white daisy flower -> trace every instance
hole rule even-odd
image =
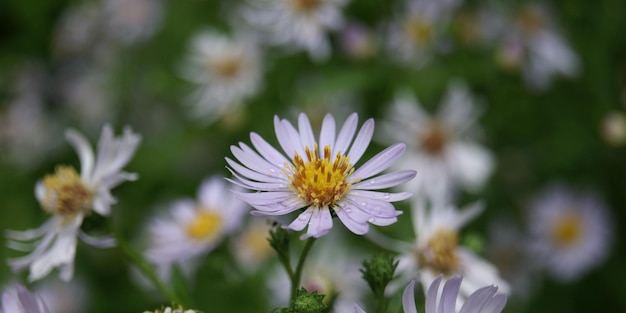
[[[555,278],[564,281],[570,281],[580,277],[589,270],[603,262],[608,256],[612,233],[612,226],[606,205],[594,194],[587,192],[577,192],[560,185],[555,185],[546,189],[537,199],[531,208],[529,224],[529,230],[531,238],[530,252],[536,262]]]
[[[234,257],[244,272],[249,273],[256,272],[263,263],[275,255],[273,249],[269,243],[269,232],[272,228],[272,224],[269,220],[255,219],[249,222],[231,241],[231,250]]]
[[[458,312],[491,313],[500,313],[506,304],[507,298],[506,294],[497,293],[498,287],[493,285],[485,286],[473,292],[458,310],[456,303],[463,276],[456,276],[446,281],[441,289],[440,286],[443,279],[443,275],[441,275],[431,283],[426,293],[425,308],[425,313],[454,313]],[[411,281],[404,290],[402,295],[403,311],[406,313],[417,313],[414,295],[414,289],[415,281]],[[365,313],[365,311],[356,304],[353,311],[356,313]]]
[[[225,235],[232,233],[240,228],[247,206],[244,202],[236,198],[222,177],[211,177],[203,182],[198,191],[198,200],[184,199],[176,201],[171,207],[171,216],[156,218],[150,222],[148,230],[150,243],[145,253],[149,261],[158,266],[163,275],[167,276],[172,265],[176,263],[186,266],[191,259],[207,253],[220,244]]]
[[[300,284],[309,292],[316,292],[325,296],[323,302],[327,305],[332,305],[332,312],[349,312],[355,302],[359,302],[367,291],[363,282],[360,270],[361,262],[366,256],[355,249],[351,249],[343,239],[334,236],[333,240],[324,242],[321,248],[325,253],[314,254],[307,258],[306,265],[303,270]],[[282,268],[277,268],[272,279],[268,281],[269,288],[272,292],[276,307],[289,303],[289,292],[290,284],[288,276]]]
[[[450,21],[450,16],[456,6],[456,1],[411,0],[407,2],[405,7],[401,8],[392,21],[387,27],[387,47],[392,58],[404,63],[411,63],[418,67],[426,64],[437,51],[441,51],[445,45],[443,35]]]
[[[369,228],[369,223],[380,226],[386,226],[396,222],[401,211],[397,211],[390,202],[402,201],[412,195],[407,192],[398,193],[378,192],[373,190],[393,187],[412,179],[416,173],[410,169],[377,176],[401,156],[405,149],[405,144],[394,144],[372,158],[357,169],[353,166],[360,160],[369,144],[374,130],[374,119],[368,119],[354,137],[359,117],[354,112],[347,119],[337,135],[335,120],[329,113],[324,119],[319,137],[315,138],[308,118],[304,113],[299,116],[297,130],[289,121],[275,117],[274,126],[278,141],[286,156],[274,148],[253,131],[250,136],[253,145],[257,152],[244,143],[231,147],[232,153],[241,164],[226,158],[230,170],[234,176],[232,182],[254,192],[238,193],[239,197],[255,208],[252,215],[285,215],[297,210],[304,209],[294,221],[284,228],[300,231],[308,225],[307,233],[301,238],[324,236],[332,227],[334,214],[354,234],[366,234]]]
[[[2,309],[0,313],[50,313],[50,312],[41,298],[37,295],[30,292],[23,286],[19,284],[15,284],[3,292],[2,297]]]
[[[409,190],[418,192],[434,199],[444,199],[459,188],[474,192],[481,188],[493,170],[494,162],[491,152],[468,138],[476,129],[476,124],[480,113],[477,109],[471,96],[466,86],[459,83],[452,83],[448,88],[448,92],[441,104],[439,111],[433,116],[424,111],[414,97],[406,93],[398,95],[387,114],[387,118],[383,125],[386,131],[384,140],[402,141],[407,143],[408,152],[397,165],[402,168],[408,168],[419,169],[420,173],[414,181],[404,186]]]
[[[194,37],[192,43],[190,53],[186,62],[182,69],[182,74],[185,79],[197,85],[197,89],[191,96],[190,103],[192,116],[200,118],[210,122],[223,116],[227,113],[239,109],[246,99],[254,95],[259,88],[261,77],[261,64],[260,51],[255,42],[250,36],[242,33],[231,37],[212,31],[205,31]]]
[[[341,9],[349,0],[252,0],[242,10],[243,17],[256,29],[261,30],[267,41],[276,44],[295,50],[306,50],[312,59],[319,61],[325,60],[330,54],[330,45],[326,37],[327,31],[340,29],[344,22]]]
[[[526,82],[529,86],[539,89],[547,88],[555,75],[562,75],[568,77],[573,77],[577,75],[580,69],[580,61],[578,57],[558,30],[552,16],[545,6],[533,4],[525,6],[518,10],[511,26],[504,28],[507,32],[503,34],[503,50],[499,50],[498,55],[508,62],[503,64],[516,64],[521,63],[523,74]],[[516,62],[510,62],[511,60],[515,61],[516,57],[520,59]],[[514,53],[508,57],[507,53]]]
[[[482,286],[493,284],[498,285],[506,293],[509,289],[508,284],[500,278],[498,271],[494,266],[459,244],[459,235],[460,229],[478,215],[482,210],[482,206],[474,205],[461,211],[450,205],[444,205],[440,203],[433,203],[427,208],[425,201],[415,201],[412,208],[413,216],[413,223],[416,239],[414,243],[397,242],[378,236],[370,236],[374,241],[386,247],[399,252],[397,272],[401,278],[396,284],[395,288],[397,291],[397,283],[405,284],[407,280],[417,276],[425,290],[440,274],[449,277],[456,275],[461,275],[466,278],[460,288],[461,297],[466,298]],[[394,289],[393,285],[390,290]]]
[[[10,240],[9,247],[19,250],[33,250],[29,255],[9,260],[9,263],[14,270],[30,269],[29,281],[39,280],[47,275],[55,268],[59,268],[61,280],[69,281],[73,275],[77,235],[87,243],[97,246],[110,246],[115,243],[109,238],[103,240],[91,237],[79,230],[83,219],[93,211],[107,217],[110,213],[110,206],[116,202],[109,190],[125,181],[138,179],[136,174],[122,171],[123,167],[130,161],[140,141],[140,137],[129,128],[125,129],[122,138],[114,138],[110,125],[105,125],[101,133],[96,157],[86,138],[75,130],[68,130],[65,137],[78,153],[81,165],[80,176],[71,166],[58,166],[54,174],[45,176],[43,180],[38,182],[35,190],[36,196],[45,211],[52,214],[51,218],[38,229],[23,231],[7,231],[6,235]]]

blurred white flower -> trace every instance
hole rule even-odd
[[[497,51],[497,56],[502,65],[517,68],[520,64],[526,83],[531,87],[538,89],[544,89],[549,86],[554,76],[561,75],[568,77],[575,77],[580,70],[580,60],[563,36],[558,30],[555,22],[549,11],[545,6],[537,4],[527,4],[519,9],[512,19],[513,23],[509,27],[502,27],[501,39],[502,45]]]
[[[169,307],[169,306],[162,309],[158,309],[153,311],[144,311],[144,313],[196,313],[198,312],[199,313],[199,311],[187,309],[183,309],[183,307],[182,306],[178,306],[177,308],[172,309],[172,307]]]
[[[182,199],[175,202],[171,205],[170,216],[154,218],[148,225],[148,235],[149,244],[145,253],[148,260],[155,265],[163,276],[168,277],[172,266],[178,264],[184,268],[192,265],[190,261],[212,250],[223,241],[224,236],[240,229],[244,215],[247,211],[247,205],[235,197],[230,191],[231,187],[220,177],[211,177],[203,182],[198,191],[198,200]]]
[[[414,180],[403,186],[403,190],[416,191],[419,196],[424,195],[432,199],[446,199],[459,188],[473,192],[480,190],[491,173],[495,163],[491,152],[470,139],[473,132],[477,130],[477,120],[480,114],[468,89],[465,85],[458,83],[451,83],[437,113],[432,117],[424,110],[413,96],[407,93],[397,95],[395,100],[387,113],[383,126],[385,137],[380,141],[399,141],[407,143],[407,152],[397,164],[397,168],[406,168],[418,170],[418,174]]]
[[[621,111],[611,111],[606,114],[602,120],[600,127],[601,135],[604,141],[609,144],[613,146],[622,146],[626,141],[626,115]]]
[[[70,7],[63,12],[55,26],[53,40],[53,48],[56,55],[61,56],[69,56],[77,54],[84,54],[94,50],[100,37],[99,34],[102,11],[97,2],[81,2],[80,4]]]
[[[2,298],[2,309],[0,313],[50,313],[50,312],[41,298],[37,295],[30,292],[23,286],[19,284],[15,284],[3,291]]]
[[[340,235],[319,243],[318,249],[324,252],[310,255],[303,270],[300,284],[309,292],[316,292],[325,296],[323,302],[327,305],[332,304],[332,312],[350,312],[355,302],[360,302],[369,290],[365,286],[360,269],[365,254],[349,245]],[[289,278],[281,267],[276,270],[277,274],[267,281],[277,307],[289,303],[290,286]]]
[[[148,39],[153,36],[158,29],[161,23],[163,12],[163,0],[103,0],[103,21],[106,32],[109,36],[118,40],[124,44],[129,44]]]
[[[245,20],[255,29],[259,30],[267,42],[280,45],[287,49],[298,50],[306,50],[313,60],[322,61],[328,58],[331,52],[330,45],[326,37],[326,31],[338,30],[343,25],[344,21],[341,9],[349,0],[250,0],[242,9],[242,14]]]
[[[240,33],[232,37],[212,31],[204,31],[193,38],[190,53],[182,69],[183,77],[197,86],[189,101],[191,109],[191,116],[198,118],[207,122],[211,122],[225,115],[238,110],[245,100],[256,94],[261,82],[261,64],[260,51],[254,39],[248,34]]]
[[[498,285],[504,292],[508,292],[509,288],[508,284],[500,278],[498,271],[494,266],[459,244],[459,233],[461,228],[477,216],[482,210],[482,206],[476,204],[459,212],[455,207],[441,203],[432,203],[427,207],[426,202],[421,199],[413,201],[412,218],[416,239],[414,243],[398,242],[392,241],[379,235],[369,237],[385,247],[399,252],[397,273],[401,278],[396,283],[406,284],[407,280],[417,277],[425,290],[440,275],[447,277],[455,275],[463,275],[465,279],[460,288],[460,294],[465,299],[482,286],[493,284]],[[397,285],[391,289],[397,289]]]
[[[63,282],[56,280],[46,280],[36,286],[35,291],[41,298],[48,308],[50,313],[81,313],[85,311],[90,299],[89,289],[85,282],[79,279],[74,278],[71,282]]]
[[[441,51],[445,45],[445,39],[443,35],[450,21],[450,17],[454,10],[458,1],[454,0],[450,1],[414,0],[406,1],[406,7],[402,7],[387,27],[386,34],[387,41],[386,44],[391,58],[399,61],[405,63],[420,67],[426,64],[436,52]]]
[[[500,313],[506,304],[507,300],[507,296],[501,293],[497,293],[498,287],[493,285],[483,287],[472,293],[459,309],[457,309],[456,301],[463,276],[456,276],[446,281],[441,289],[440,286],[443,279],[443,275],[441,275],[431,283],[426,294],[425,309],[425,313],[453,313],[460,312],[465,313],[469,312],[478,313]],[[411,281],[404,290],[402,297],[403,309],[404,313],[417,313],[414,295],[414,287],[415,281]],[[365,311],[356,304],[353,311],[356,313],[365,313]]]
[[[530,252],[537,265],[544,269],[556,279],[563,281],[570,281],[578,278],[594,267],[600,264],[607,258],[612,237],[612,225],[606,205],[595,195],[589,192],[578,192],[567,188],[561,185],[553,185],[545,189],[531,207],[529,223],[530,241]]]
[[[274,250],[270,245],[268,240],[269,236],[269,232],[272,228],[272,224],[269,220],[253,219],[231,240],[231,250],[234,257],[244,272],[249,273],[257,271],[262,264],[269,259],[274,256]]]
[[[286,215],[295,211],[303,210],[295,220],[284,228],[300,231],[308,226],[307,233],[300,238],[320,237],[328,233],[333,225],[333,212],[346,227],[355,234],[366,234],[370,224],[385,226],[395,223],[402,212],[395,209],[391,202],[401,201],[411,196],[409,192],[397,193],[379,192],[374,190],[396,186],[413,178],[416,171],[406,170],[376,176],[387,168],[402,155],[405,149],[405,144],[394,144],[373,157],[357,169],[353,166],[360,160],[369,145],[374,129],[374,119],[368,119],[355,137],[358,120],[357,114],[353,113],[347,119],[337,135],[335,121],[332,115],[327,114],[323,121],[319,137],[315,138],[310,122],[306,114],[300,114],[297,129],[288,121],[275,116],[274,125],[276,135],[284,154],[278,151],[257,134],[253,132],[250,137],[256,152],[242,141],[238,146],[231,146],[231,151],[240,164],[226,157],[230,170],[234,177],[230,181],[253,192],[236,194],[254,208],[253,215],[270,216]]]
[[[58,144],[52,138],[61,132],[52,114],[46,110],[46,106],[49,78],[43,65],[35,63],[28,63],[18,68],[14,77],[10,77],[12,81],[5,110],[0,111],[0,148],[12,163],[25,168],[29,168],[38,165],[45,157],[50,156]]]
[[[38,182],[35,189],[36,197],[45,211],[53,216],[39,228],[25,231],[7,231],[6,235],[10,240],[7,246],[17,250],[32,251],[28,256],[7,260],[15,271],[30,267],[29,281],[39,280],[47,275],[55,268],[59,268],[61,280],[68,281],[72,278],[74,270],[74,259],[78,235],[86,243],[98,246],[112,246],[114,242],[112,238],[99,239],[91,237],[80,230],[84,217],[94,212],[107,217],[110,213],[110,206],[117,201],[111,194],[110,190],[124,181],[137,179],[137,174],[122,171],[123,167],[130,161],[140,141],[140,137],[126,127],[122,138],[114,138],[110,125],[104,125],[99,141],[97,155],[94,157],[94,152],[86,138],[75,130],[67,130],[66,139],[74,148],[78,154],[81,166],[80,176],[71,166],[57,166],[55,173],[45,176],[43,180]]]
[[[345,54],[352,59],[357,60],[363,60],[372,57],[377,51],[378,47],[378,43],[372,31],[367,26],[355,21],[351,21],[345,25],[341,30],[340,37],[340,46]]]

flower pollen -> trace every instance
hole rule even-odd
[[[573,245],[578,241],[582,234],[583,230],[583,223],[580,217],[574,214],[566,214],[558,219],[553,226],[552,233],[552,238],[556,245],[564,247]]]
[[[221,215],[214,212],[207,211],[199,208],[194,220],[189,223],[186,228],[187,235],[191,238],[195,240],[203,240],[211,237],[217,233],[221,227],[222,217]]]
[[[307,160],[306,161],[300,156],[296,152],[293,161],[294,165],[291,168],[291,174],[289,178],[291,182],[289,188],[296,193],[309,204],[321,207],[325,207],[334,206],[350,189],[351,183],[347,182],[347,178],[355,170],[351,164],[348,157],[338,152],[334,160],[331,160],[331,154],[330,145],[324,147],[323,158],[320,159],[317,153],[311,151],[308,146],[305,148]],[[317,151],[317,145],[315,143],[313,151]]]
[[[68,217],[72,217],[81,212],[86,213],[91,209],[93,197],[92,191],[86,187],[78,173],[72,167],[66,166],[58,166],[54,175],[46,175],[43,180],[43,185],[45,189],[45,194],[42,203],[44,210],[50,213],[57,214]]]
[[[448,139],[448,132],[443,126],[438,123],[432,123],[428,128],[425,133],[420,136],[420,142],[421,146],[424,150],[430,154],[434,155],[438,155],[442,153],[446,146]]]
[[[210,70],[215,72],[219,77],[226,78],[233,78],[237,76],[241,70],[241,65],[242,67],[241,61],[238,57],[230,56],[217,61],[209,63]]]
[[[406,33],[410,39],[416,44],[421,46],[425,46],[429,44],[432,40],[433,34],[433,29],[432,24],[427,21],[415,18],[410,18],[406,20],[405,25],[404,25]]]
[[[322,0],[291,0],[291,3],[296,11],[303,13],[311,12],[312,11],[317,7],[319,6]]]
[[[418,263],[424,266],[430,268],[438,273],[449,274],[455,271],[459,265],[459,259],[455,252],[458,245],[458,236],[456,232],[444,229],[439,229],[427,243],[426,246],[420,248],[417,252]]]

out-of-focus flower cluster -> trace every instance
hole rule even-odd
[[[593,286],[618,287],[610,280],[624,261],[616,251],[623,214],[615,209],[626,203],[621,181],[626,169],[623,160],[626,137],[626,63],[613,56],[624,54],[619,29],[626,27],[626,4],[607,4],[608,17],[594,17],[587,1],[575,0],[567,7],[548,1],[397,0],[373,2],[353,0],[247,0],[241,1],[83,0],[35,6],[27,3],[0,4],[1,24],[7,36],[0,37],[0,184],[4,243],[0,256],[7,265],[0,275],[4,288],[0,313],[137,312],[179,313],[223,311],[248,312],[418,312],[525,312],[557,307],[573,310],[626,310],[622,299]],[[587,304],[598,296],[610,297],[599,304]]]

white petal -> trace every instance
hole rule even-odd
[[[359,190],[352,189],[349,193],[359,196],[364,197],[391,202],[403,201],[411,197],[413,194],[409,192],[392,193],[386,192],[380,192],[364,190],[359,189]]]
[[[319,144],[320,144],[319,149],[319,154],[323,156],[324,147],[328,145],[331,151],[335,151],[334,148],[335,143],[336,127],[335,120],[331,114],[326,114],[323,120],[321,129],[320,133]]]
[[[233,170],[244,176],[253,180],[261,182],[280,183],[285,180],[274,176],[263,173],[257,172],[245,167],[234,161],[229,158],[225,158],[229,166],[230,166],[229,171]]]
[[[376,217],[394,217],[402,213],[400,211],[396,211],[393,205],[386,201],[363,197],[355,195],[349,194],[346,198],[347,202],[359,209],[372,215]]]
[[[430,313],[436,313],[437,311],[438,306],[437,304],[439,287],[441,282],[443,278],[443,275],[441,275],[435,279],[430,285],[427,292],[425,303],[425,312]]]
[[[348,154],[349,159],[352,164],[356,164],[358,162],[369,145],[373,135],[374,129],[374,120],[371,118],[364,123],[356,137],[352,145]]]
[[[485,182],[493,170],[495,162],[493,156],[489,151],[478,145],[472,143],[457,142],[449,144],[447,158],[447,162],[451,172],[462,186],[472,192],[475,192],[482,188]]]
[[[95,160],[94,159],[94,154],[92,148],[86,138],[82,134],[72,129],[68,129],[65,134],[66,139],[74,148],[78,154],[81,166],[81,177],[91,177],[93,170]]]
[[[402,299],[404,313],[417,313],[416,305],[415,303],[414,288],[415,282],[413,279],[407,286],[403,292]]]
[[[335,211],[338,217],[345,226],[352,232],[358,235],[362,235],[368,233],[369,227],[369,225],[365,222],[361,223],[354,220],[348,216],[348,215],[345,210],[337,210],[339,211]]]
[[[287,163],[291,163],[289,160],[285,158],[283,154],[282,154],[272,146],[259,135],[253,132],[250,135],[251,141],[256,150],[267,160],[271,163],[278,167],[283,167]]]
[[[357,126],[358,120],[358,115],[355,113],[351,113],[348,117],[344,123],[337,137],[337,141],[335,142],[334,149],[333,153],[340,153],[345,154],[349,146],[352,141]]]
[[[456,276],[446,281],[445,285],[444,285],[441,297],[441,302],[439,306],[439,313],[455,313],[456,307],[456,302],[459,290],[461,283],[462,277]]]
[[[299,215],[293,222],[283,228],[290,229],[297,231],[301,231],[302,230],[308,225],[315,210],[319,210],[317,208],[309,207],[309,208],[300,214]]]
[[[300,112],[298,119],[298,128],[299,126],[300,139],[303,145],[308,147],[312,150],[316,142],[310,122],[306,114]]]
[[[353,173],[350,177],[354,179],[365,179],[372,176],[377,174],[388,168],[394,162],[400,157],[405,150],[406,146],[400,143],[391,146],[377,154],[369,160]]]
[[[370,179],[364,180],[360,182],[353,185],[351,189],[366,190],[383,189],[397,186],[406,182],[412,179],[416,176],[416,172],[412,170],[403,170],[401,171],[384,174]],[[350,177],[357,177],[353,175]]]

